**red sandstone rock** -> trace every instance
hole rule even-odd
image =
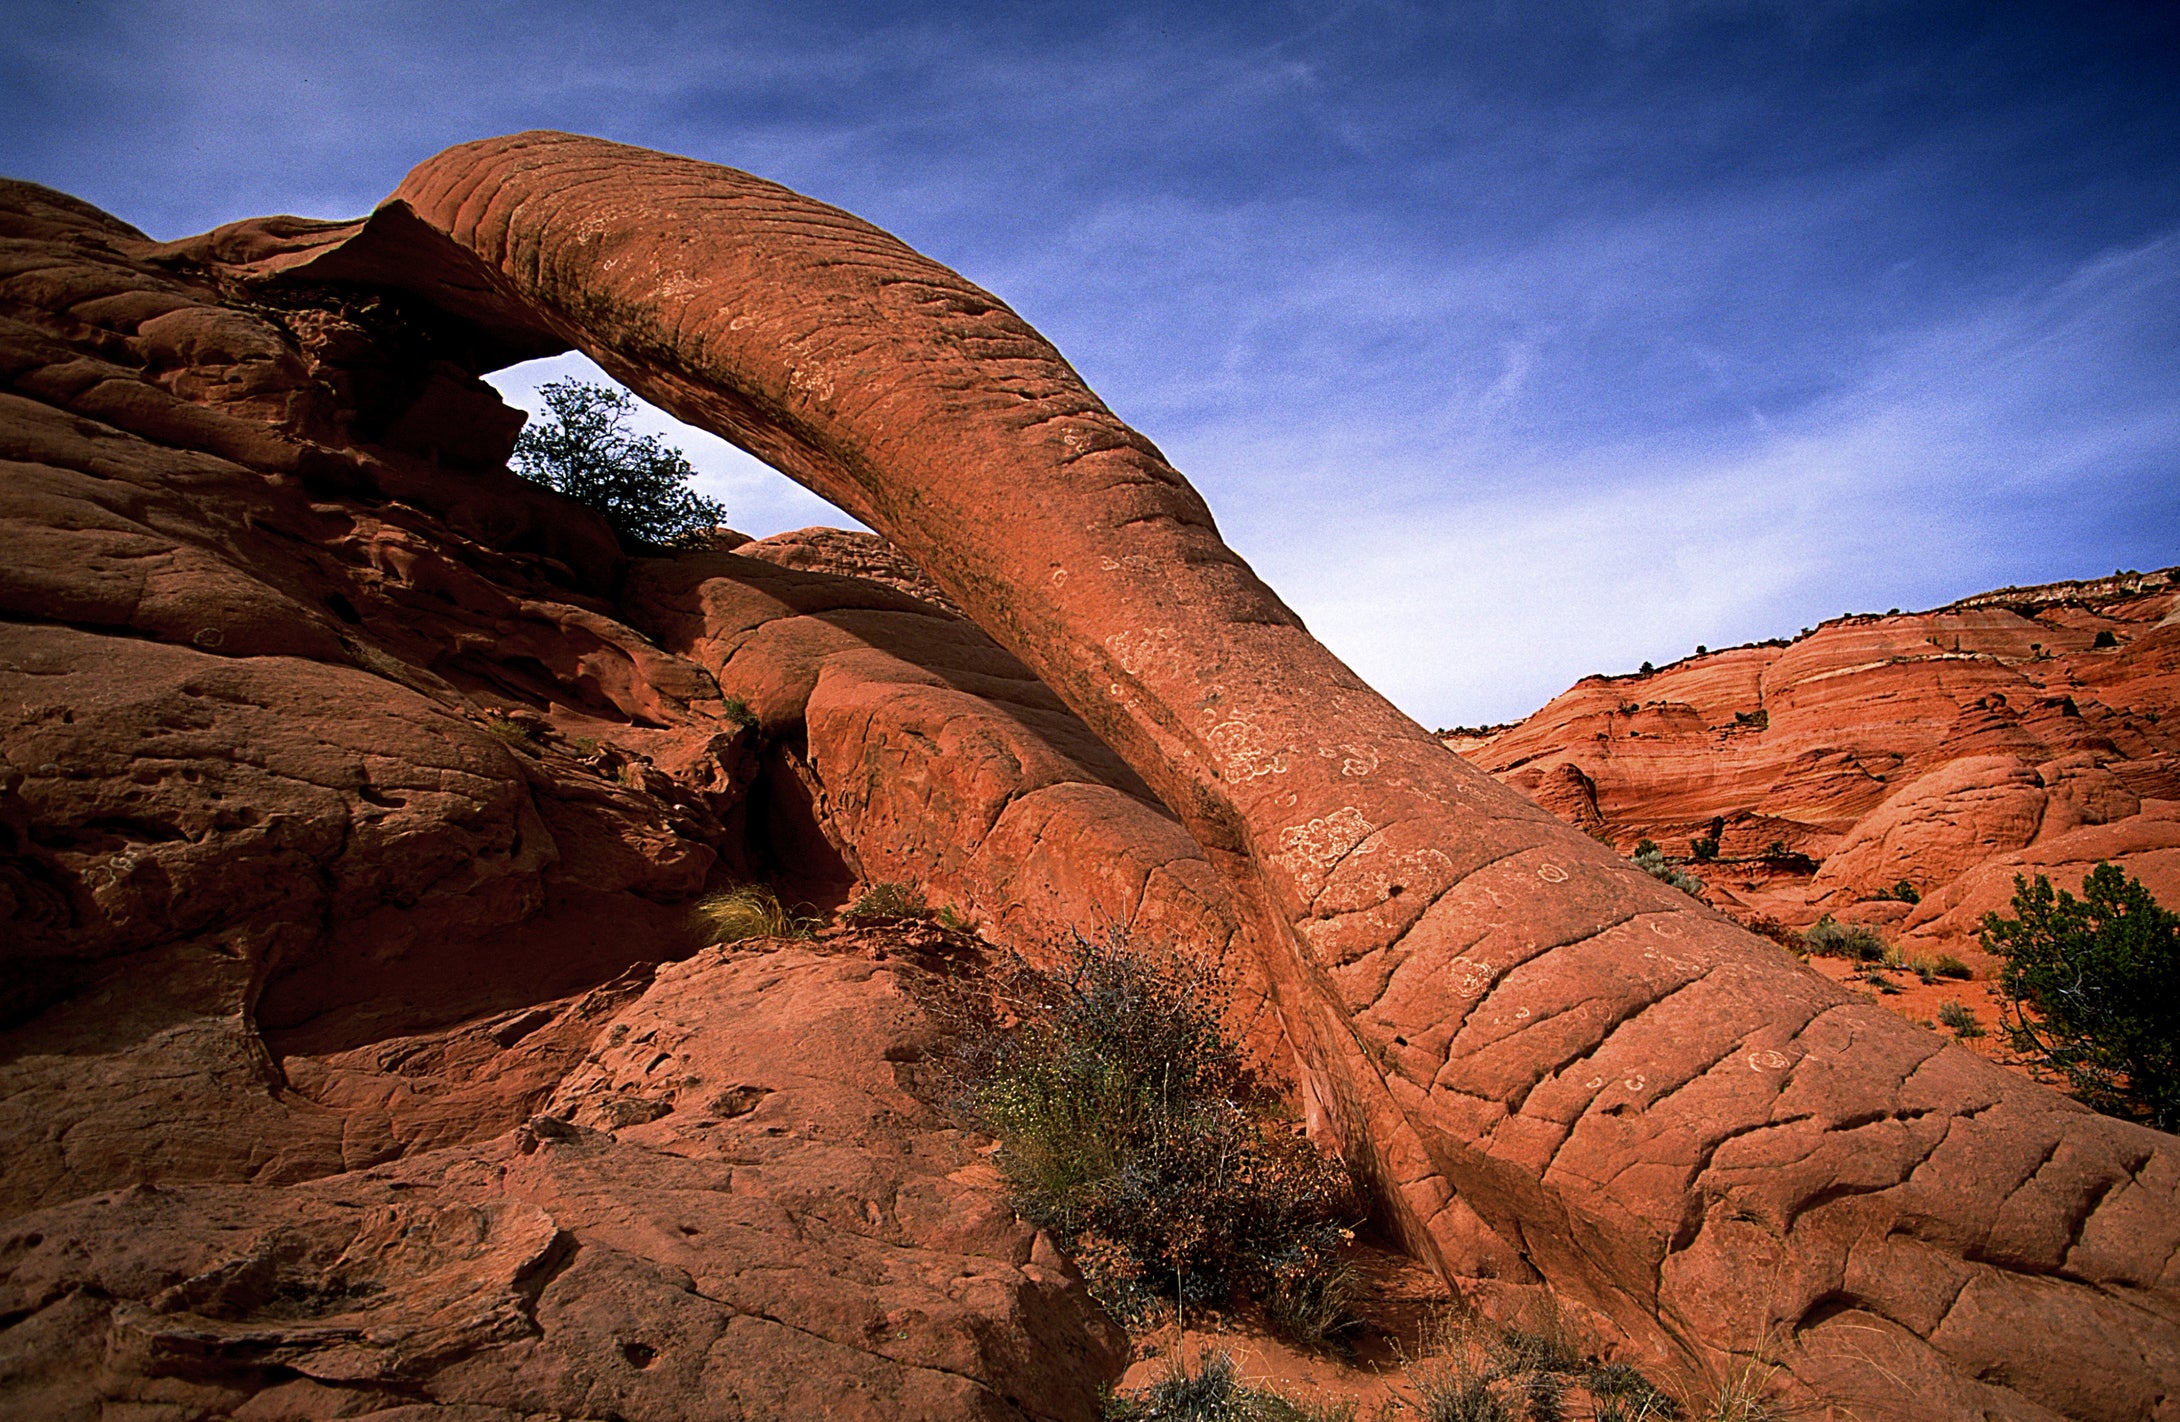
[[[2171,1275],[2180,1180],[2169,1138],[2094,1117],[1841,991],[1450,757],[1331,658],[1219,540],[1202,503],[1153,448],[1106,411],[1051,348],[996,300],[863,223],[745,174],[564,135],[525,135],[452,149],[413,172],[396,197],[483,261],[492,291],[668,409],[737,441],[883,532],[1122,755],[1204,848],[1252,930],[1320,1123],[1372,1180],[1412,1246],[1448,1273],[1538,1276],[1618,1329],[1629,1347],[1691,1373],[1731,1367],[1770,1336],[1797,1396],[1874,1416],[2139,1416],[2180,1393],[2180,1306]],[[1778,718],[1818,718],[1883,672],[1849,640],[1781,657]],[[1843,833],[1895,766],[1820,755],[1806,797]],[[2036,723],[2066,717],[2064,704],[2016,714],[1989,702],[1965,744],[1997,753],[2036,743]],[[1933,634],[2001,630],[2006,614],[1972,612],[1933,624]],[[2005,682],[2002,668],[1966,658],[1962,679]],[[1703,716],[1692,705],[1654,709],[1661,728]]]
[[[890,586],[954,615],[964,617],[962,610],[924,573],[883,539],[875,535],[815,526],[752,541],[728,550],[786,567],[858,578]]]
[[[933,1046],[932,1032],[903,981],[917,970],[777,945],[760,952],[709,951],[622,990],[620,1007],[593,994],[524,1036],[520,1020],[499,1025],[507,1055],[533,1057],[532,1041],[573,1021],[588,1058],[544,1063],[559,1080],[552,1104],[520,1129],[477,1144],[411,1151],[397,1163],[269,1190],[242,1185],[144,1185],[16,1215],[0,1258],[0,1385],[18,1415],[63,1418],[159,1408],[165,1415],[281,1419],[358,1416],[545,1417],[1095,1418],[1097,1383],[1118,1371],[1125,1344],[1045,1238],[1014,1219],[996,1174],[969,1139],[900,1087],[899,1076]]]
[[[230,296],[254,277],[216,260],[321,236],[328,224],[247,224],[165,249],[59,194],[13,184],[0,197],[0,725],[0,1125],[10,1143],[0,1170],[0,1394],[10,1415],[327,1416],[431,1406],[453,1415],[1085,1417],[1121,1362],[1114,1335],[1049,1248],[1015,1223],[978,1149],[894,1084],[930,1035],[893,974],[851,958],[708,959],[651,977],[654,962],[691,952],[684,901],[766,848],[749,822],[792,818],[762,784],[767,752],[705,671],[619,620],[625,561],[595,516],[495,468],[516,421],[462,365],[403,384],[378,290]],[[655,1094],[594,1102],[588,1087],[623,1042],[671,1035],[660,1002],[761,1057],[767,1076],[718,1045],[676,1077],[682,1120],[639,1150],[601,1134],[659,1109]],[[975,630],[878,585],[734,561],[782,585],[823,584],[835,609],[911,607],[966,634]],[[417,407],[475,413],[479,391],[493,412],[478,432],[435,428]],[[798,1118],[778,1135],[736,1104],[756,1095]],[[852,1178],[869,1188],[844,1215],[830,1193]],[[1172,826],[1152,804],[1122,795],[1137,817]],[[814,1141],[800,1125],[824,1117],[842,1134]],[[952,715],[1008,719],[970,697]],[[583,1126],[545,1115],[560,1092]]]
[[[1680,853],[1717,818],[1725,822],[1721,862],[1699,869],[1720,907],[1801,927],[1823,912],[1896,930],[1910,952],[1971,955],[1981,913],[2007,907],[2014,873],[2046,873],[2071,890],[2102,851],[2169,902],[2180,901],[2180,868],[2167,853],[2172,804],[2180,801],[2180,737],[2165,722],[2180,712],[2180,581],[2167,572],[1999,591],[1929,613],[1841,619],[1797,641],[1713,652],[1641,677],[1589,678],[1519,725],[1460,742],[1461,751],[1572,823],[1625,849],[1647,836]],[[1872,899],[1904,879],[1925,898],[1916,908]],[[1765,857],[1775,842],[1810,862]]]
[[[896,1411],[1001,1416],[1022,1358],[1061,1360],[1019,1411],[1078,1414],[1111,1345],[1064,1274],[975,1225],[990,1179],[879,1136],[836,1158],[820,1139],[753,1160],[749,1215],[683,1104],[769,1102],[740,1038],[810,1091],[814,1121],[869,1122],[874,1063],[807,1061],[738,975],[642,987],[641,960],[685,955],[677,901],[767,852],[880,878],[896,863],[1003,924],[1115,916],[1228,939],[1273,991],[1317,1125],[1366,1171],[1415,1251],[1451,1277],[1550,1283],[1611,1342],[1691,1376],[1734,1365],[1771,1333],[1795,1395],[1876,1416],[2140,1416],[2174,1388],[2174,1166],[2168,1138],[2090,1117],[1820,980],[1462,765],[1339,667],[1220,542],[1194,492],[1003,305],[857,221],[742,174],[582,140],[534,135],[444,154],[367,223],[263,221],[161,248],[57,194],[10,188],[0,259],[0,454],[23,540],[4,543],[10,768],[0,809],[11,908],[33,930],[6,1080],[30,1167],[11,1166],[5,1387],[73,1408],[162,1399],[186,1416],[231,1409],[276,1366],[301,1375],[257,1415],[331,1410],[335,1385],[451,1406],[654,1415],[846,1405],[843,1378]],[[473,374],[572,342],[660,402],[739,439],[882,530],[1002,647],[905,594],[716,553],[626,570],[596,520],[492,467],[511,430]],[[799,1024],[841,1007],[858,1046],[898,1046],[858,982],[810,969],[783,1014]],[[892,1173],[931,1192],[955,1238],[832,1188]],[[173,1212],[99,1223],[100,1192],[151,1175]],[[445,348],[390,361],[381,304],[419,314]],[[970,1258],[1000,1285],[923,1303],[944,1255]],[[1800,705],[1819,709],[1856,671],[1814,665]],[[897,1287],[901,1308],[944,1315],[927,1337],[870,1307]],[[670,1203],[712,1241],[694,1258],[661,1229]],[[1821,795],[1846,807],[1870,776],[1837,762]],[[554,1116],[514,1130],[542,1096],[629,1143]],[[799,1260],[779,1246],[821,1225],[831,1253]],[[2023,753],[2001,717],[1979,750]],[[585,1025],[634,1012],[621,1042]],[[328,1330],[267,1315],[299,1304]]]

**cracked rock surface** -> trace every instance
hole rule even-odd
[[[1353,678],[1224,544],[1196,493],[1003,304],[856,219],[745,174],[564,135],[519,135],[441,154],[367,221],[258,220],[167,245],[43,188],[0,189],[0,901],[8,972],[0,1022],[0,1392],[52,1416],[461,1416],[1088,1416],[1118,1343],[1049,1248],[1011,1223],[975,1150],[904,1088],[926,1040],[901,966],[843,952],[700,953],[685,907],[704,888],[761,876],[828,908],[864,882],[899,877],[1022,947],[1059,925],[1135,924],[1239,964],[1252,1040],[1291,1058],[1313,1130],[1348,1155],[1413,1255],[1470,1287],[1552,1288],[1585,1330],[1685,1390],[1761,1359],[1795,1403],[1863,1418],[2169,1417],[2180,1404],[2180,1172],[2171,1138],[2093,1116],[1827,983],[1466,764]],[[895,552],[830,541],[631,559],[597,519],[503,469],[517,422],[476,375],[576,345],[660,405],[734,438],[889,536]]]
[[[459,146],[418,166],[374,223],[421,221],[478,261],[464,289],[513,331],[578,347],[655,403],[738,442],[883,533],[1131,766],[1203,849],[1245,924],[1300,1064],[1314,1124],[1366,1175],[1409,1248],[1450,1276],[1545,1282],[1607,1336],[1689,1385],[1771,1358],[1796,1401],[1875,1417],[2138,1417],[2180,1408],[2180,1169],[2171,1138],[2092,1115],[1818,977],[1776,947],[1654,880],[1453,754],[1341,666],[1221,540],[1204,502],[1155,447],[1109,412],[1052,347],[997,299],[854,217],[737,171],[569,135],[538,132]]]
[[[1049,1244],[1014,1220],[983,1148],[906,1088],[932,1032],[906,983],[921,972],[885,933],[768,953],[699,952],[686,905],[702,889],[792,867],[823,897],[902,844],[978,845],[953,796],[864,821],[828,815],[833,739],[767,688],[818,680],[796,636],[737,661],[733,686],[639,630],[629,561],[594,516],[503,469],[518,420],[474,374],[523,351],[360,275],[285,287],[255,267],[326,226],[269,219],[165,247],[57,192],[0,185],[0,1133],[0,1413],[35,1418],[1007,1418],[1087,1418],[1124,1361],[1123,1343]],[[1139,784],[1105,785],[1093,741],[1045,696],[1041,731],[1001,704],[957,696],[943,710],[967,744],[1040,766],[1036,787],[1089,798],[1119,837],[1203,860]],[[1135,871],[1059,880],[1030,910],[1005,891],[1031,835],[984,846],[979,883],[940,886],[991,931],[1160,912],[1156,854],[1138,848]],[[717,595],[937,626],[999,686],[1036,683],[965,622],[876,581],[723,557],[708,576],[757,584]],[[893,636],[883,663],[892,679],[924,683],[929,638]],[[888,571],[899,557],[845,534],[860,570]],[[852,663],[865,643],[834,626],[826,650]]]
[[[1017,1220],[978,1140],[948,1126],[897,1080],[931,1045],[929,1027],[902,979],[919,971],[841,944],[707,951],[662,968],[614,1011],[587,997],[565,1003],[528,1041],[575,1021],[591,1051],[555,1082],[551,1104],[514,1131],[276,1190],[239,1184],[138,1185],[16,1215],[0,1248],[0,1386],[19,1416],[99,1417],[125,1405],[144,1415],[274,1419],[417,1415],[419,1407],[465,1418],[1093,1418],[1096,1382],[1116,1373],[1126,1345],[1046,1238]]]

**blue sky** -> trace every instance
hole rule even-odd
[[[363,213],[416,161],[455,141],[529,127],[567,128],[741,166],[862,214],[999,294],[1050,335],[1116,411],[1155,439],[1206,494],[1227,536],[1338,653],[1427,725],[1518,717],[1584,674],[1785,632],[1846,611],[1929,605],[1993,586],[2180,562],[2180,7],[2004,4],[911,5],[14,3],[0,36],[0,171],[71,190],[164,238],[267,212]],[[738,525],[757,534],[840,517],[716,441],[680,434]],[[515,370],[501,382],[520,401],[548,371]]]

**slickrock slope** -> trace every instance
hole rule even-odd
[[[1843,617],[1795,640],[1703,654],[1641,677],[1589,677],[1518,725],[1452,743],[1474,762],[1624,851],[1646,836],[1678,854],[1722,820],[1721,862],[1701,867],[1711,901],[1744,917],[1766,915],[1798,928],[1822,914],[1879,925],[1911,949],[1968,954],[1983,913],[2007,907],[2014,875],[2044,873],[2071,890],[2099,858],[2117,862],[2169,903],[2180,903],[2180,569],[1986,593],[1928,613]],[[1905,879],[1919,894],[1918,903],[1878,897]]]
[[[1334,661],[1226,547],[1189,486],[1004,305],[857,220],[741,173],[560,134],[455,148],[426,164],[366,223],[251,222],[164,248],[57,194],[9,188],[2,237],[0,712],[13,1009],[3,1065],[6,1165],[0,1386],[90,1415],[107,1401],[209,1415],[285,1381],[301,1416],[417,1404],[606,1416],[793,1415],[866,1397],[869,1415],[1083,1416],[1118,1355],[1072,1278],[992,1204],[991,1183],[889,1069],[925,1048],[906,980],[853,955],[689,955],[680,906],[703,885],[765,873],[823,902],[859,878],[912,877],[1001,936],[1108,918],[1153,927],[1252,965],[1321,1136],[1345,1150],[1412,1251],[1449,1278],[1552,1287],[1586,1326],[1690,1391],[1762,1353],[1794,1401],[1865,1418],[2170,1416],[2180,1404],[2180,1179],[2171,1138],[2093,1116],[1831,985],[1451,755]],[[737,440],[878,529],[971,620],[891,586],[729,552],[625,562],[593,521],[500,469],[514,424],[474,375],[572,344],[662,406]]]
[[[1215,947],[1234,924],[1200,854],[1133,776],[974,626],[878,583],[705,554],[701,577],[624,558],[595,516],[503,470],[518,418],[473,373],[511,348],[375,283],[281,285],[249,265],[324,225],[260,222],[165,248],[58,193],[0,187],[0,947],[0,1410],[16,1416],[318,1417],[437,1405],[467,1417],[1085,1417],[1124,1361],[1119,1339],[1048,1245],[1016,1222],[980,1149],[901,1084],[930,1044],[912,953],[884,935],[762,955],[694,953],[684,904],[700,888],[774,870],[822,900],[945,846],[962,863],[927,880],[1000,936],[1138,918]],[[733,609],[734,623],[690,635],[739,642],[727,684],[637,629],[635,586]],[[857,699],[890,712],[928,792],[834,815],[863,785]],[[1115,850],[1096,862],[1055,851],[1092,828]]]
[[[483,263],[479,299],[530,336],[574,343],[656,403],[738,441],[885,534],[1134,768],[1202,846],[1237,904],[1270,981],[1320,1126],[1369,1177],[1411,1247],[1449,1274],[1542,1278],[1639,1352],[1692,1375],[1771,1350],[1800,1399],[1876,1416],[2132,1417],[2180,1407],[2180,1179],[2170,1138],[2096,1117],[1858,999],[1647,876],[1448,753],[1336,662],[1223,544],[1200,500],[1151,445],[1110,415],[1052,348],[990,296],[854,218],[735,171],[563,135],[531,134],[455,148],[413,171],[396,198]]]

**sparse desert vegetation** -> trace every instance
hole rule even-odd
[[[932,918],[933,912],[921,890],[911,885],[888,881],[881,881],[868,885],[842,913],[843,920],[852,923],[873,923],[903,920],[918,920]]]
[[[1884,962],[1889,951],[1883,939],[1876,931],[1865,926],[1842,924],[1826,913],[1802,934],[1805,951],[1815,956],[1839,958],[1862,964],[1876,964]]]
[[[1644,839],[1637,846],[1631,857],[1632,862],[1646,873],[1694,897],[1701,898],[1705,888],[1702,880],[1679,869],[1668,860],[1659,846],[1652,840]]]
[[[1982,931],[1985,948],[2005,961],[1999,983],[2007,1002],[2008,1035],[2017,1052],[2066,1081],[2083,1099],[2110,1113],[2141,1118],[2163,1130],[2180,1129],[2180,916],[2162,907],[2142,884],[2110,863],[2099,863],[2085,878],[2079,899],[2039,875],[2033,883],[2016,875],[2011,915],[1987,914]]]
[[[690,919],[699,936],[708,942],[734,943],[759,938],[807,938],[819,926],[820,920],[813,912],[797,912],[784,906],[771,888],[758,884],[741,884],[701,896],[690,905]]]
[[[996,1015],[968,1018],[958,1075],[965,1113],[1001,1142],[1000,1160],[1022,1215],[1070,1244],[1100,1298],[1123,1319],[1144,1321],[1166,1301],[1184,1309],[1253,1299],[1277,1329],[1302,1343],[1325,1345],[1350,1325],[1353,1284],[1341,1256],[1361,1208],[1345,1169],[1296,1135],[1276,1095],[1249,1070],[1222,1027],[1223,983],[1218,973],[1171,951],[1113,935],[1073,938],[1058,966],[1043,970],[1016,959],[1002,973]]]

